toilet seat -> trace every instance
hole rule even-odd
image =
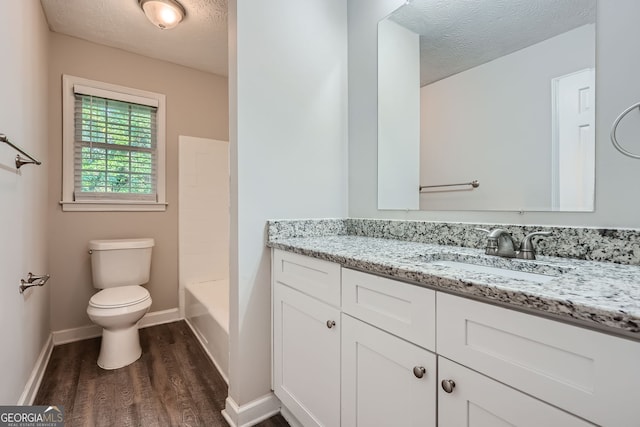
[[[138,285],[132,286],[124,286],[104,289],[95,294],[89,301],[89,306],[96,308],[116,308],[132,306],[150,299],[150,295],[148,290]]]

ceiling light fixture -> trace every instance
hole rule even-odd
[[[149,21],[161,29],[171,29],[178,25],[183,19],[186,13],[184,8],[181,4],[174,0],[137,0]]]

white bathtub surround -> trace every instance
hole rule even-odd
[[[223,378],[228,384],[229,344],[229,284],[228,280],[211,281],[187,284],[185,292],[185,318]]]
[[[209,139],[180,136],[179,141],[179,309],[224,379],[228,384],[229,366],[229,187],[229,155],[228,142]]]
[[[185,317],[185,287],[190,283],[219,280],[227,280],[229,276],[229,159],[228,142],[180,135],[179,141],[179,304],[181,315]]]

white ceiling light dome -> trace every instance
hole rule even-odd
[[[139,4],[148,19],[156,26],[161,29],[170,29],[175,27],[184,19],[186,12],[183,6],[175,0],[138,0]]]

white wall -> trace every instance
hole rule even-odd
[[[400,0],[348,0],[349,38],[349,217],[360,217],[433,220],[440,221],[497,222],[520,224],[542,224],[617,227],[640,227],[640,202],[635,185],[640,179],[640,161],[624,157],[613,148],[609,140],[610,127],[617,115],[628,106],[640,100],[640,82],[636,72],[640,67],[640,56],[635,54],[640,31],[636,21],[640,13],[640,2],[633,0],[622,0],[614,2],[598,1],[596,55],[596,210],[592,213],[527,212],[523,215],[513,212],[413,211],[381,211],[377,210],[376,191],[377,174],[376,150],[377,112],[376,106],[377,88],[376,56],[377,46],[376,26],[378,21],[404,2]],[[640,152],[640,143],[626,139],[629,148],[633,147]],[[640,139],[640,135],[628,134],[628,138]]]
[[[16,174],[13,160],[17,153],[4,144],[0,144],[0,270],[0,342],[2,346],[0,353],[0,404],[15,404],[19,400],[36,361],[50,334],[49,321],[49,285],[19,294],[20,279],[26,277],[28,272],[39,274],[47,273],[47,232],[46,221],[48,144],[47,123],[47,46],[48,29],[39,1],[35,0],[0,1],[0,54],[2,58],[0,86],[0,133],[6,134],[10,140],[43,162],[42,166],[26,165]]]
[[[230,75],[231,232],[230,303],[230,398],[241,406],[270,392],[270,253],[265,246],[265,221],[273,218],[342,217],[347,215],[346,173],[347,137],[347,37],[346,4],[341,1],[311,0],[233,1],[229,1]]]
[[[179,162],[178,171],[179,213],[179,275],[180,309],[184,311],[184,288],[188,284],[229,278],[229,167],[228,142],[196,137],[179,136],[178,151]]]
[[[388,209],[419,209],[419,195],[416,190],[419,185],[419,160],[420,140],[420,52],[419,35],[390,20],[384,20],[379,25],[379,48],[378,115],[379,119],[378,140],[385,142],[378,145],[378,206]]]
[[[472,191],[440,191],[420,194],[420,208],[424,210],[521,210],[550,210],[552,203],[552,158],[551,139],[552,79],[595,66],[595,25],[589,24],[425,86],[421,88],[421,113],[420,181],[423,185],[455,183],[479,180],[480,187]]]

